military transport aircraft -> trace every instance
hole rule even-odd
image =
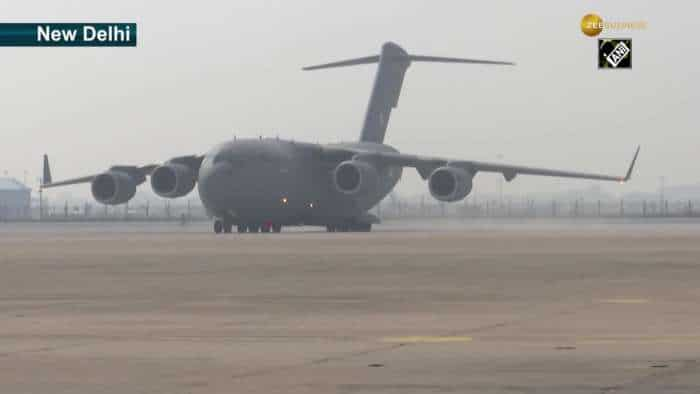
[[[140,166],[115,165],[103,173],[52,183],[48,160],[45,155],[42,187],[46,188],[79,183],[91,183],[92,194],[98,202],[112,205],[126,203],[135,195],[136,187],[149,178],[154,192],[165,199],[185,196],[197,186],[200,198],[209,215],[214,218],[214,232],[230,233],[235,224],[238,232],[279,232],[284,225],[324,225],[328,231],[370,231],[377,218],[368,212],[390,192],[400,179],[403,167],[414,167],[426,182],[431,195],[439,201],[453,202],[464,199],[471,191],[473,177],[479,172],[501,173],[507,181],[513,180],[518,174],[576,178],[624,182],[630,179],[639,150],[635,154],[625,176],[615,176],[555,170],[467,160],[459,160],[403,154],[383,142],[392,108],[396,108],[406,70],[412,62],[464,63],[494,65],[514,65],[510,62],[411,55],[395,43],[388,42],[383,45],[378,55],[306,67],[302,70],[311,70],[379,63],[359,142],[323,145],[268,138],[252,139],[236,139],[220,144],[207,153],[176,157],[163,163]]]

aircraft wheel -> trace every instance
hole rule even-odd
[[[220,234],[224,229],[224,225],[222,221],[220,219],[216,219],[213,224],[214,231],[216,234]]]
[[[282,225],[280,224],[273,224],[272,227],[272,231],[275,233],[280,233],[282,228]]]
[[[274,224],[271,222],[266,222],[262,224],[260,228],[262,233],[268,233],[273,232],[273,228]]]

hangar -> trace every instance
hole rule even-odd
[[[26,186],[14,178],[4,178],[0,177],[0,221],[9,220],[21,220],[30,218],[30,205],[31,189]]]

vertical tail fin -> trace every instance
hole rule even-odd
[[[397,107],[405,73],[410,64],[410,59],[405,50],[393,43],[385,43],[382,47],[377,72],[361,132],[360,141],[382,143],[384,139],[392,109]]]
[[[392,109],[397,107],[400,93],[406,71],[412,61],[427,62],[484,64],[513,65],[515,63],[495,61],[455,58],[415,55],[409,55],[405,50],[395,43],[387,42],[382,46],[380,55],[353,59],[302,68],[305,70],[313,70],[375,63],[379,63],[361,134],[360,141],[382,143],[384,139]]]

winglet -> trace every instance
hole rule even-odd
[[[43,159],[43,174],[41,182],[41,186],[43,186],[52,183],[52,179],[51,174],[48,157],[45,153]]]
[[[630,165],[627,172],[625,177],[620,181],[623,183],[629,181],[631,178],[636,161],[640,150],[640,146],[638,146]]]

